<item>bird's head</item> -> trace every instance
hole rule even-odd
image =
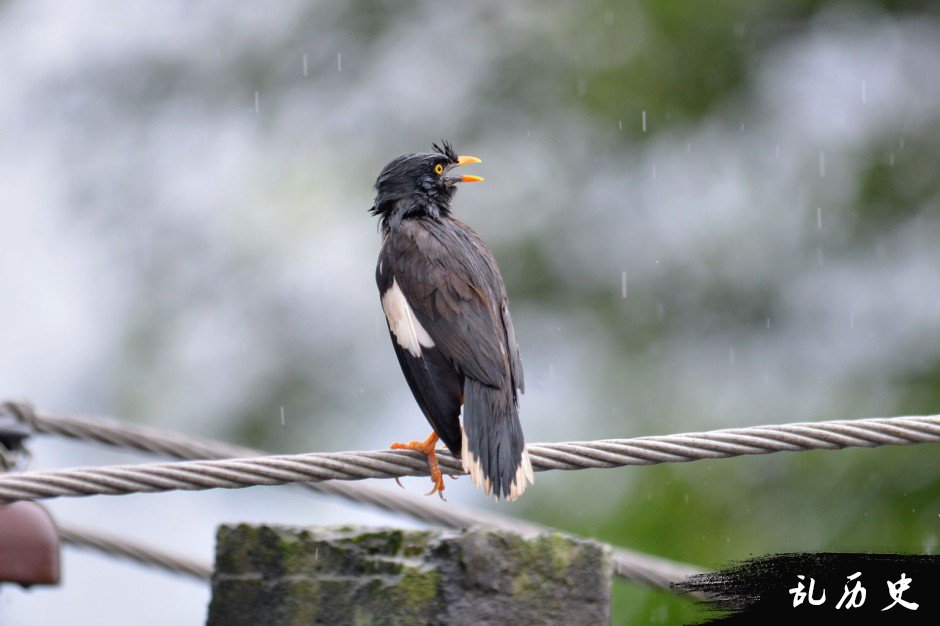
[[[380,217],[383,224],[395,230],[404,218],[426,216],[437,218],[446,217],[450,212],[450,203],[456,189],[456,184],[462,182],[481,182],[483,178],[468,175],[458,176],[449,175],[452,169],[459,166],[481,162],[478,158],[470,156],[458,156],[448,142],[433,145],[433,152],[407,154],[394,159],[385,166],[375,182],[376,198],[370,212]]]

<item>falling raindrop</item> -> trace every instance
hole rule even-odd
[[[627,272],[623,270],[621,277],[621,284],[622,298],[626,299],[628,294],[627,279]]]
[[[890,152],[889,155],[889,164],[892,168],[895,164],[895,156],[894,152]]]
[[[337,54],[337,71],[340,72],[342,71],[342,61],[341,54],[339,51]]]
[[[746,124],[742,123],[740,125],[740,132],[743,133],[744,133],[745,129],[745,125]]]
[[[260,95],[258,91],[254,91],[254,114],[258,114],[260,110]]]
[[[642,132],[647,132],[647,115],[646,110],[642,110]]]
[[[622,119],[618,121],[619,130],[622,131],[623,129],[623,124]]]
[[[821,207],[817,207],[817,229],[822,229],[822,211]]]
[[[303,54],[302,57],[303,76],[306,77],[308,76],[308,59],[307,54]]]
[[[854,312],[850,312],[849,317],[849,326],[851,330],[854,330],[855,326],[855,317]]]
[[[771,327],[771,318],[769,317],[767,318],[766,319],[766,328],[769,330]]]
[[[285,411],[283,406],[281,406],[280,409],[280,415],[281,427],[285,426]]]
[[[656,167],[657,166],[653,165],[651,167],[652,174],[652,178],[654,178],[655,179],[657,175]]]

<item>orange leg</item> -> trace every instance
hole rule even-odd
[[[419,451],[427,455],[429,468],[434,487],[427,495],[438,493],[441,499],[445,499],[443,493],[445,488],[442,474],[440,470],[436,456],[435,447],[439,439],[437,433],[432,433],[425,441],[412,441],[407,444],[401,443],[391,443],[391,449],[403,449]]]

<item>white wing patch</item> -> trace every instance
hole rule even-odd
[[[416,358],[421,358],[421,347],[429,348],[434,347],[435,343],[416,318],[403,293],[398,286],[394,277],[391,286],[381,297],[382,307],[387,319],[391,330],[398,344]]]

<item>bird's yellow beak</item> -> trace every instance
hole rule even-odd
[[[477,163],[481,163],[481,159],[474,156],[463,155],[458,157],[456,166],[460,166]],[[480,182],[484,181],[483,177],[468,175],[464,175],[459,180],[459,182]]]

